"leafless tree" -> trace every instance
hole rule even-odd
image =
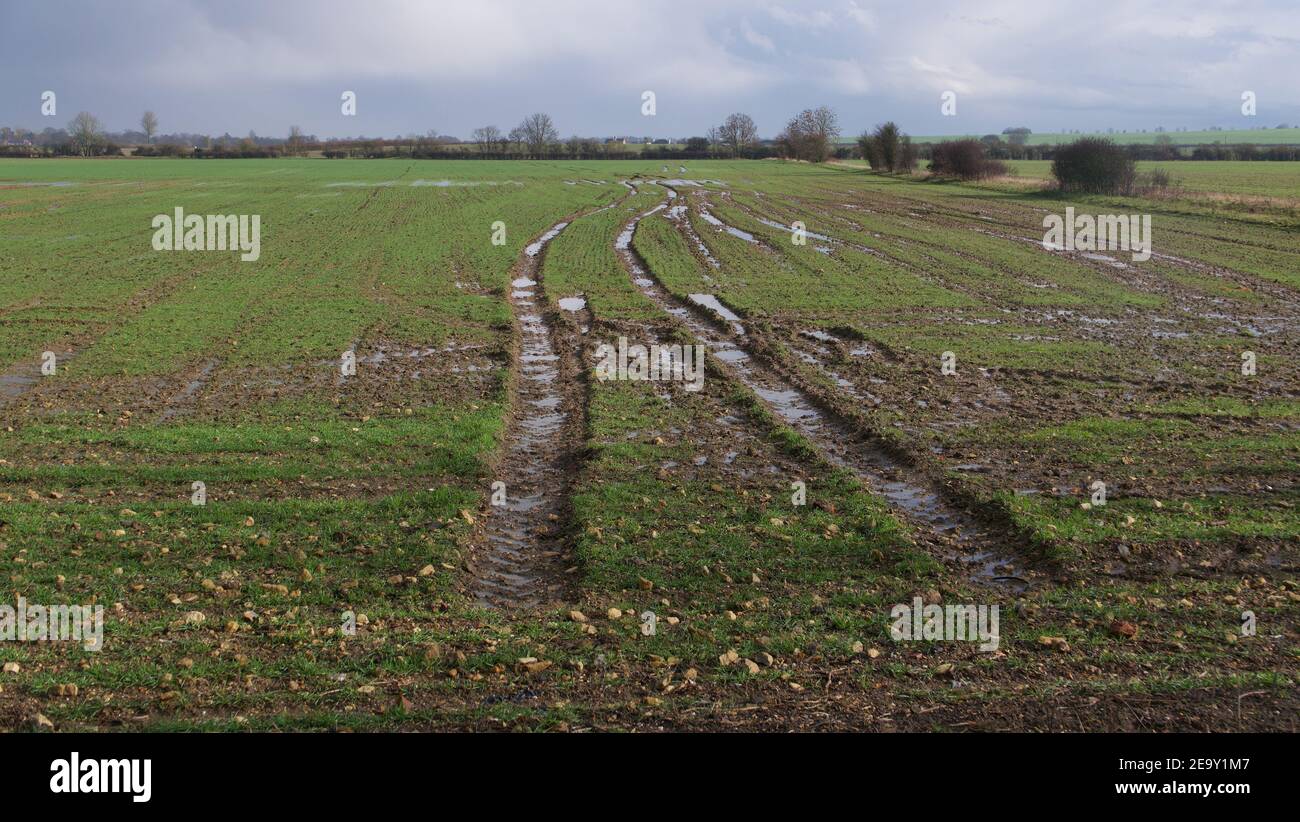
[[[719,142],[724,146],[734,155],[753,145],[757,139],[757,130],[753,120],[748,115],[741,113],[733,113],[727,117],[721,126],[717,128]]]
[[[830,156],[832,148],[832,140],[840,134],[836,113],[825,105],[816,109],[806,109],[790,120],[785,129],[778,138],[778,143],[786,156],[813,162],[823,162]]]
[[[477,145],[481,152],[491,152],[497,150],[503,141],[503,136],[499,128],[494,125],[490,125],[474,129],[472,139]]]
[[[288,140],[289,154],[296,154],[301,151],[303,142],[303,136],[301,128],[295,125],[290,128]]]
[[[102,141],[102,123],[93,115],[84,111],[77,114],[69,124],[68,131],[74,143],[83,156],[89,156],[93,153],[94,147]]]
[[[140,125],[148,140],[151,144],[158,129],[158,119],[154,112],[150,111],[145,111],[141,118]]]
[[[546,113],[534,113],[524,119],[512,134],[518,133],[520,142],[526,145],[530,154],[539,155],[545,152],[548,146],[558,141],[558,133],[551,118]]]

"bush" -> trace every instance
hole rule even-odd
[[[905,172],[910,173],[917,163],[917,150],[908,135],[904,134],[894,122],[890,121],[878,126],[874,132],[865,132],[857,139],[862,154],[874,172]]]
[[[1133,189],[1136,194],[1156,194],[1177,193],[1181,188],[1181,183],[1173,179],[1169,173],[1162,169],[1153,169],[1152,171],[1136,174]]]
[[[1059,148],[1052,162],[1052,172],[1062,192],[1074,192],[1094,194],[1127,194],[1131,192],[1135,178],[1135,162],[1129,152],[1109,139],[1088,137]]]
[[[986,145],[980,141],[973,139],[946,141],[932,147],[929,169],[933,174],[966,180],[979,179],[1008,174],[1006,163],[988,158]]]

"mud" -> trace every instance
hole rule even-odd
[[[926,279],[979,300],[980,308],[915,311],[905,316],[864,313],[846,338],[832,342],[807,333],[807,319],[777,315],[765,319],[762,340],[780,342],[796,367],[832,378],[846,396],[831,400],[836,409],[861,406],[852,400],[864,394],[872,406],[872,430],[895,429],[899,447],[933,476],[945,471],[962,498],[997,507],[996,491],[1087,501],[1087,480],[1101,474],[1120,498],[1165,501],[1227,494],[1267,509],[1286,510],[1297,480],[1278,471],[1286,456],[1227,451],[1235,442],[1278,442],[1296,429],[1293,419],[1164,411],[1169,404],[1220,398],[1249,406],[1297,395],[1300,385],[1291,369],[1241,379],[1239,356],[1242,350],[1288,351],[1300,346],[1300,303],[1286,287],[1249,274],[1156,251],[1148,263],[1133,263],[1110,255],[1044,250],[1034,210],[999,202],[993,216],[966,207],[918,208],[914,200],[873,196],[871,212],[930,231],[934,242],[909,243],[924,257],[928,246],[1005,271],[1011,287],[1038,287],[1050,302],[1054,291],[1068,298],[1068,288],[961,247],[952,238],[964,230],[1034,247],[1045,257],[1068,257],[1088,269],[1076,282],[1107,281],[1162,302],[1155,307],[1112,300],[1080,307],[1042,307],[1006,298],[1000,283],[947,282],[947,266],[937,263]],[[1296,548],[1262,536],[1240,542],[1240,551],[1219,551],[1213,539],[1144,545],[1141,562],[1113,563],[1115,540],[1073,547],[1081,554],[1072,571],[1135,576],[1187,573],[1196,565],[1234,574],[1264,571],[1269,553],[1296,558]],[[1099,345],[1112,352],[1060,356],[1013,366],[964,362],[954,377],[941,377],[930,352],[907,345],[909,335],[942,337],[963,326],[1006,326],[1005,340],[1025,347]],[[1149,433],[1135,434],[1111,465],[1099,464],[1068,442],[1024,438],[1036,430],[1087,418],[1149,422]],[[792,198],[778,209],[765,198],[756,202],[768,215],[743,202],[734,206],[762,224],[787,231],[790,219],[811,218],[864,232],[843,214],[846,204]],[[1182,419],[1196,427],[1161,436],[1161,426]],[[1183,557],[1176,570],[1154,558],[1169,555]],[[833,246],[867,250],[852,241],[830,237]],[[915,267],[877,250],[878,255],[912,272]],[[876,335],[886,331],[901,342],[895,348]]]
[[[884,498],[902,519],[928,534],[931,543],[945,547],[948,558],[963,563],[977,579],[1012,583],[1019,588],[1031,572],[1019,572],[998,544],[997,535],[966,512],[946,502],[939,491],[884,449],[865,440],[851,425],[824,411],[812,397],[781,377],[745,350],[748,335],[741,318],[712,295],[692,294],[689,303],[682,303],[657,282],[642,259],[629,247],[638,222],[657,208],[629,221],[615,249],[641,291],[667,313],[683,321],[694,335],[778,416],[815,445],[827,460],[858,475],[871,492]]]
[[[502,608],[535,607],[563,599],[567,588],[566,568],[570,566],[564,528],[569,516],[569,494],[580,459],[586,422],[578,338],[569,322],[562,322],[547,305],[542,274],[546,246],[569,225],[568,221],[558,223],[526,246],[513,274],[510,304],[520,335],[515,362],[511,419],[492,480],[504,482],[505,502],[490,504],[471,563],[473,597],[484,606]],[[586,299],[576,295],[557,300],[561,312],[584,316]]]

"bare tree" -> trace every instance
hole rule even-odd
[[[90,156],[95,148],[102,140],[102,123],[93,115],[84,111],[77,114],[69,124],[68,131],[75,145],[83,156]]]
[[[303,138],[302,130],[299,126],[293,125],[290,129],[288,140],[289,154],[296,154],[300,152],[302,148]]]
[[[477,145],[481,152],[488,152],[497,150],[502,141],[503,136],[499,129],[494,125],[490,125],[474,129],[472,139]]]
[[[785,156],[812,162],[822,162],[829,158],[832,150],[832,140],[840,134],[836,113],[830,108],[823,106],[816,109],[805,109],[789,121],[785,129],[778,138],[778,144]]]
[[[526,145],[530,154],[538,155],[543,153],[548,146],[558,141],[558,133],[549,115],[542,113],[535,113],[525,118],[515,130],[519,135],[519,141]]]
[[[757,131],[753,120],[748,115],[741,113],[733,113],[727,117],[721,126],[717,128],[718,142],[724,146],[734,155],[753,145],[757,139]]]
[[[141,118],[140,123],[142,129],[146,136],[149,143],[153,142],[154,135],[158,132],[158,119],[154,112],[150,111],[145,111]]]
[[[832,140],[840,135],[840,130],[837,116],[834,110],[824,105],[812,111],[812,121],[816,133],[828,139]]]

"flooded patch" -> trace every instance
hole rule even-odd
[[[747,242],[757,244],[757,239],[750,233],[726,224],[705,210],[700,210],[700,217],[710,224],[716,226],[734,236]]]
[[[753,359],[734,341],[691,312],[681,314],[673,296],[652,279],[650,286],[639,286],[641,291],[661,308],[682,319],[697,338],[704,342],[715,356],[729,364],[737,377],[783,420],[815,445],[830,462],[854,472],[873,493],[882,497],[906,519],[928,531],[949,547],[951,558],[958,559],[974,568],[973,575],[984,580],[1014,583],[999,572],[1012,566],[993,549],[997,537],[966,512],[946,502],[936,488],[882,447],[865,441],[847,424],[822,412],[810,396]],[[737,336],[745,335],[738,317],[712,295],[691,294],[690,301],[728,320]],[[624,246],[619,252],[630,273],[639,278],[650,278],[640,259]],[[635,232],[636,220],[628,225],[628,231]]]
[[[547,231],[536,241],[526,246],[524,252],[527,257],[531,258],[535,258],[549,242],[568,226],[568,222],[560,222]]]
[[[695,187],[714,186],[725,187],[727,183],[717,180],[672,178],[674,179],[661,179],[654,181],[663,186]]]
[[[218,360],[212,359],[203,364],[193,378],[188,381],[185,386],[170,399],[160,416],[160,420],[168,420],[180,415],[187,413],[192,409],[194,399],[210,379],[218,364]]]
[[[493,471],[494,478],[504,483],[505,504],[491,505],[482,527],[482,540],[471,564],[475,580],[474,595],[479,603],[491,607],[532,607],[557,600],[565,587],[565,552],[562,525],[568,514],[568,496],[577,466],[576,454],[582,449],[585,419],[578,337],[569,337],[564,324],[551,325],[542,309],[545,304],[542,264],[544,247],[570,224],[567,220],[556,224],[524,249],[512,282],[511,308],[521,333],[513,411],[500,461]],[[587,303],[583,296],[571,296],[557,301],[564,311],[581,311]]]
[[[793,232],[792,226],[784,225],[768,218],[756,215],[750,215],[757,221],[763,224],[776,229],[787,232]],[[805,229],[804,234],[808,237],[824,242],[831,243],[841,242],[829,236]]]
[[[834,343],[838,341],[838,338],[829,333],[819,329],[809,329],[801,332],[803,335],[822,342],[829,343]]]
[[[11,367],[9,371],[0,375],[0,407],[21,396],[33,388],[43,379],[50,379],[41,374],[41,364],[39,359],[28,362],[20,362]],[[56,352],[56,362],[59,369],[63,368],[65,362],[72,359],[75,355],[73,351]]]
[[[522,187],[524,183],[511,180],[500,181],[456,180],[443,179],[439,180],[433,180],[415,179],[408,184],[412,187],[437,187],[442,188],[463,187],[496,186],[509,185]]]
[[[694,245],[711,268],[720,269],[720,262],[715,258],[694,229],[689,219],[686,219],[688,211],[687,207],[683,205],[670,208],[665,216],[677,223],[679,229],[683,231]],[[707,282],[712,282],[712,278],[702,274],[702,278]]]
[[[736,334],[744,335],[745,331],[741,318],[724,305],[716,296],[709,294],[689,294],[690,301],[709,310],[730,323]]]

